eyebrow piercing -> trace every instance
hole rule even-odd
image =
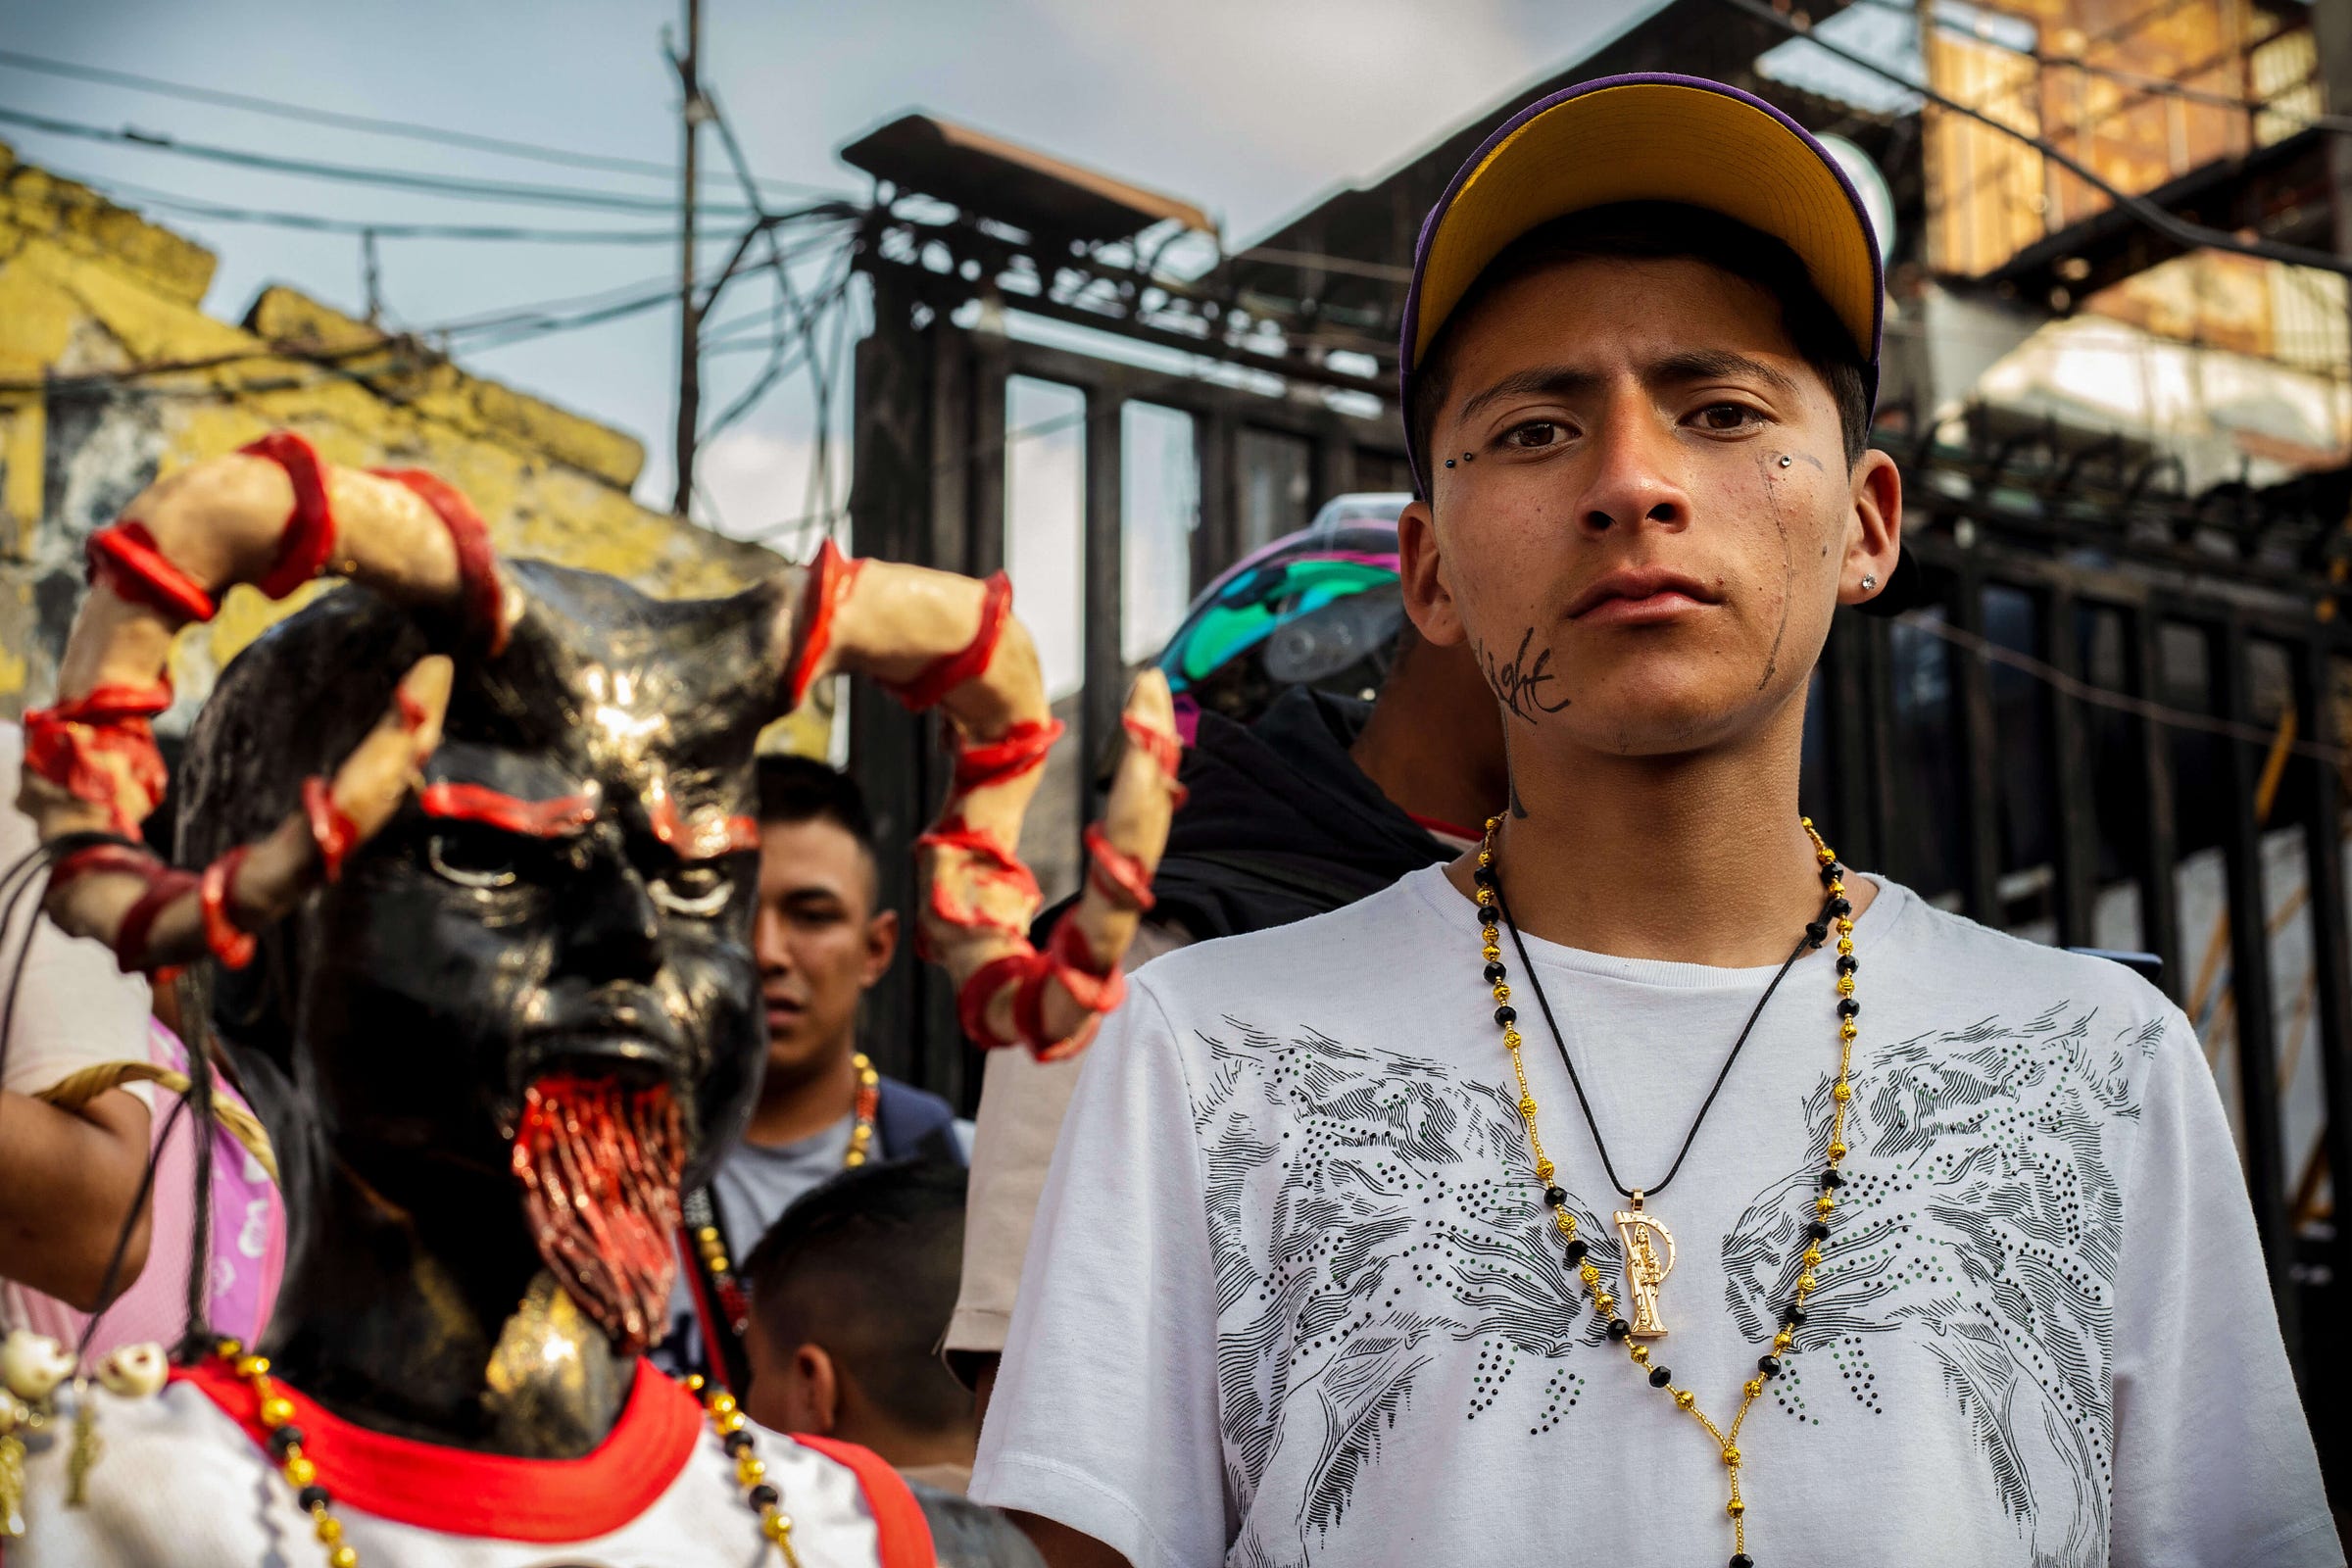
[[[1779,466],[1785,469],[1792,466],[1793,460],[1791,456],[1785,454],[1779,458]]]
[[[1451,459],[1446,460],[1445,466],[1448,468],[1452,468],[1456,466],[1456,461]]]

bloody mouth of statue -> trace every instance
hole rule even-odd
[[[644,1350],[663,1323],[676,1265],[673,1242],[680,1220],[679,1186],[685,1155],[682,1116],[669,1087],[560,1072],[546,1075],[528,1087],[512,1151],[511,1169],[524,1190],[529,1225],[542,1259],[574,1301],[628,1354]]]

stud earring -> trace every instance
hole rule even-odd
[[[1875,574],[1866,573],[1861,580],[1860,586],[1865,591],[1875,590],[1878,585],[1878,580]]]
[[[1784,454],[1779,458],[1779,466],[1785,469],[1792,466],[1793,460],[1790,456]]]

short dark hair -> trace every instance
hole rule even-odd
[[[1406,419],[1424,469],[1432,464],[1435,424],[1450,389],[1449,350],[1462,323],[1503,286],[1545,268],[1587,259],[1695,260],[1763,288],[1780,306],[1783,326],[1800,357],[1826,379],[1838,409],[1844,455],[1850,468],[1868,447],[1870,410],[1864,392],[1864,359],[1848,330],[1826,301],[1795,254],[1786,243],[1725,215],[1676,202],[1627,202],[1582,211],[1545,222],[1520,236],[1489,263],[1448,317],[1416,368]]]
[[[874,829],[862,791],[855,778],[821,760],[790,754],[763,754],[757,759],[757,787],[760,823],[791,824],[822,819],[845,829],[871,857],[876,849]]]
[[[958,1293],[967,1179],[963,1167],[942,1158],[868,1164],[837,1175],[797,1200],[769,1229],[742,1264],[757,1332],[785,1353],[810,1342],[827,1349],[885,1417],[909,1432],[948,1431],[972,1416],[972,1398],[934,1352],[954,1310]]]

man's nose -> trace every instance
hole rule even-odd
[[[1581,526],[1596,535],[1617,527],[1632,531],[1646,522],[1676,529],[1689,525],[1691,508],[1681,478],[1682,455],[1671,429],[1664,427],[1646,392],[1631,391],[1612,400],[1591,441],[1591,462],[1576,512]]]
[[[754,956],[762,976],[782,975],[792,968],[789,946],[786,940],[787,924],[782,914],[763,901],[755,918],[753,942]]]

